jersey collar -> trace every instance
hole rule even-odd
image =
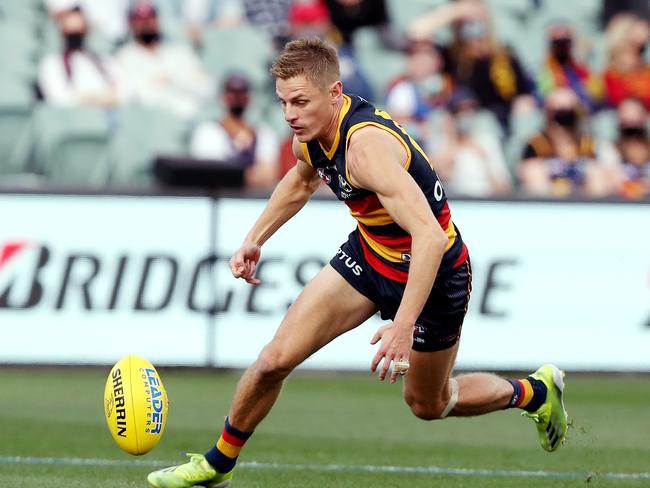
[[[349,109],[351,104],[351,100],[349,96],[343,94],[344,103],[339,113],[339,116],[337,129],[333,143],[329,151],[326,151],[322,144],[319,141],[319,144],[323,152],[330,161],[337,150],[339,144],[341,127],[343,120]]]

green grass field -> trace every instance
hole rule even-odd
[[[534,424],[511,410],[483,417],[428,423],[415,419],[401,401],[400,386],[380,383],[371,374],[300,374],[289,379],[277,405],[244,450],[234,484],[235,488],[316,487],[433,487],[650,486],[650,379],[646,376],[589,377],[569,374],[566,397],[568,409],[575,422],[567,445],[557,453],[545,453],[538,445]],[[146,474],[161,462],[180,461],[185,451],[203,452],[217,439],[238,375],[210,371],[160,370],[171,401],[165,436],[155,450],[138,459],[121,452],[110,436],[103,415],[103,388],[109,368],[21,369],[0,367],[0,487],[86,488],[146,487]],[[380,471],[387,466],[397,466],[395,472]]]

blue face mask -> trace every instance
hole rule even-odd
[[[464,22],[461,27],[460,32],[460,37],[464,40],[481,39],[486,37],[487,33],[487,26],[485,22],[476,20],[472,21]]]

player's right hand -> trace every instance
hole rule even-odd
[[[247,283],[257,285],[261,283],[259,279],[254,277],[255,271],[261,255],[261,247],[253,243],[245,242],[233,255],[230,260],[230,268],[232,273],[235,278],[243,278]]]

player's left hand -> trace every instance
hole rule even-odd
[[[408,363],[413,340],[413,324],[402,324],[393,322],[379,328],[371,340],[371,344],[375,344],[381,340],[380,347],[373,359],[371,365],[371,371],[375,372],[382,359],[384,360],[379,372],[379,378],[382,382],[385,378],[391,363],[400,361]],[[398,370],[394,366],[390,376],[391,383],[395,383],[397,378]]]

